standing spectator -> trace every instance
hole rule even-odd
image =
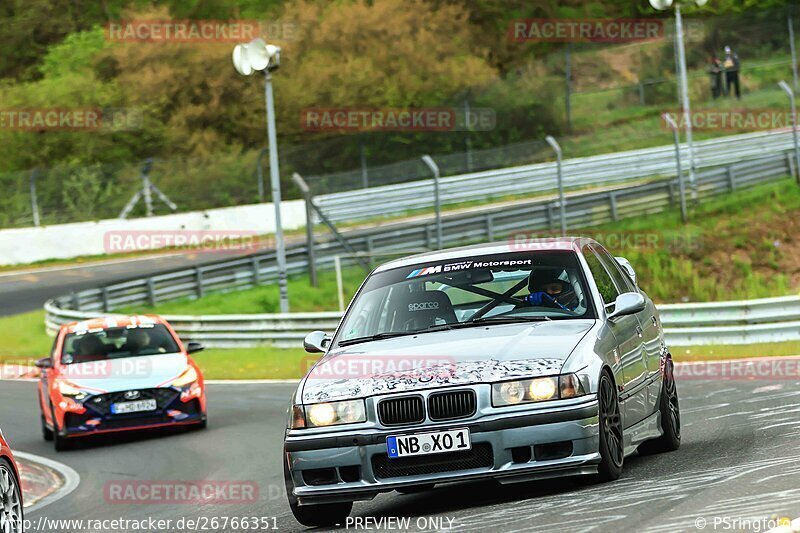
[[[725,58],[723,65],[725,70],[726,86],[726,94],[730,95],[731,91],[731,85],[734,86],[736,97],[739,101],[741,99],[739,78],[740,62],[737,54],[733,53],[730,46],[725,46]]]
[[[712,54],[708,70],[710,81],[712,96],[715,100],[722,94],[723,90],[722,74],[723,70],[722,64],[719,58],[714,54]]]

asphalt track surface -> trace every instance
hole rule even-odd
[[[0,317],[41,309],[46,300],[75,291],[97,287],[111,283],[183,268],[188,268],[235,256],[234,254],[206,253],[193,252],[95,263],[88,263],[78,266],[45,268],[18,272],[0,272]]]
[[[683,380],[679,382],[683,420],[683,445],[677,452],[649,457],[632,456],[626,459],[624,475],[619,481],[595,486],[581,477],[502,486],[490,481],[447,485],[414,495],[381,494],[374,501],[357,503],[351,516],[379,520],[394,517],[410,517],[410,530],[445,529],[472,531],[700,531],[705,519],[706,531],[765,529],[754,521],[781,517],[800,518],[800,446],[800,384],[796,381],[709,381]],[[268,517],[280,532],[304,530],[292,518],[285,499],[280,459],[286,402],[294,386],[290,384],[208,385],[209,423],[208,430],[132,435],[88,441],[73,451],[57,453],[41,438],[33,382],[1,382],[0,387],[0,425],[14,448],[61,461],[79,472],[82,482],[74,492],[27,517],[92,519],[121,518]],[[244,504],[107,504],[104,498],[104,487],[108,482],[194,480],[204,479],[258,483],[259,500]],[[714,520],[740,520],[739,527],[714,526]],[[216,531],[244,531],[228,527]]]

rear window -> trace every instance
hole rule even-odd
[[[66,335],[61,355],[61,363],[66,364],[72,364],[122,358],[171,353],[175,353],[180,351],[176,342],[167,328],[161,324],[149,324],[133,327],[120,327],[91,331],[71,333]]]

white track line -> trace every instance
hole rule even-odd
[[[26,513],[34,512],[66,496],[76,489],[80,482],[80,475],[72,468],[64,464],[41,456],[19,451],[14,451],[15,458],[21,459],[41,465],[54,470],[60,474],[64,479],[64,485],[57,490],[41,499],[30,507],[25,508]]]

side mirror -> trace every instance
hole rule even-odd
[[[52,361],[50,357],[46,357],[48,358],[43,358],[36,361],[35,364],[36,367],[42,369],[52,368]]]
[[[303,345],[305,350],[310,353],[324,353],[326,350],[326,346],[330,341],[330,339],[325,332],[317,330],[310,333],[304,338]]]
[[[607,319],[613,319],[619,317],[637,313],[645,309],[646,303],[644,298],[640,293],[634,292],[628,292],[619,295],[616,299],[614,311],[608,315]]]
[[[190,354],[198,352],[204,350],[205,347],[199,342],[195,342],[191,341],[193,342],[188,342],[186,346],[187,354]]]
[[[630,262],[626,258],[622,257],[614,257],[625,272],[626,272],[633,282],[635,286],[638,286],[636,273]]]

